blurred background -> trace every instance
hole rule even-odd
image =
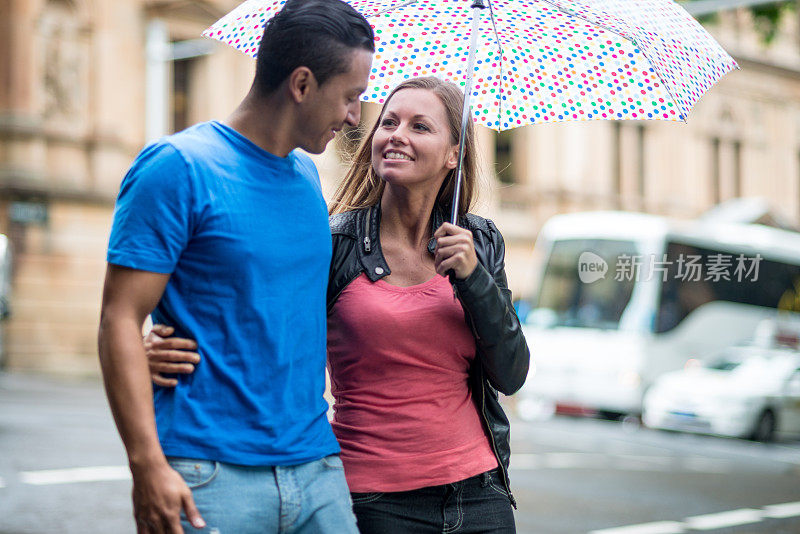
[[[668,534],[694,531],[800,533],[800,321],[800,139],[800,1],[697,0],[683,3],[738,61],[741,70],[728,74],[697,104],[686,123],[634,121],[545,124],[499,133],[479,128],[482,188],[477,212],[494,219],[506,239],[508,274],[535,364],[525,388],[505,403],[513,418],[512,482],[517,494],[519,532],[544,533]],[[232,0],[0,0],[0,509],[0,532],[133,532],[125,458],[98,382],[96,336],[106,248],[116,193],[128,166],[145,143],[203,120],[225,118],[249,88],[255,62],[231,48],[200,37],[200,32],[239,3]],[[316,161],[327,194],[332,193],[360,139],[376,118],[380,108],[364,103],[362,125],[338,137]]]

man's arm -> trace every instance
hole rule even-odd
[[[190,522],[198,529],[205,526],[195,506],[189,489],[179,474],[170,468],[160,446],[156,429],[149,370],[142,342],[141,329],[146,316],[155,308],[169,279],[169,275],[129,269],[108,264],[105,282],[98,340],[99,354],[107,395],[116,424],[126,449],[133,478],[133,503],[138,533],[181,533],[180,512],[183,508]]]

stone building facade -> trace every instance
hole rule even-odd
[[[41,369],[82,374],[96,372],[96,336],[105,263],[104,258],[115,195],[126,169],[146,141],[149,118],[146,85],[148,77],[148,31],[155,20],[165,29],[168,41],[195,39],[205,27],[236,5],[237,1],[131,0],[0,0],[0,103],[0,233],[8,234],[14,251],[10,320],[4,325],[4,350],[6,365],[16,369]],[[169,77],[165,110],[167,131],[204,118],[223,116],[247,88],[253,69],[252,62],[220,44],[211,55],[167,63]]]
[[[239,3],[235,0],[0,0],[0,161],[0,233],[8,234],[14,250],[10,320],[3,325],[4,362],[9,368],[83,374],[96,374],[96,335],[107,242],[116,191],[129,164],[148,140],[208,118],[224,118],[249,88],[254,61],[223,45],[196,42],[202,30]],[[800,67],[795,20],[788,17],[776,42],[768,48],[756,37],[746,11],[721,15],[714,31],[743,69],[727,76],[697,106],[687,124],[628,121],[541,125],[499,134],[480,129],[483,191],[478,212],[493,217],[506,236],[511,287],[520,295],[531,292],[530,258],[537,231],[548,216],[562,212],[601,209],[635,210],[692,218],[722,200],[742,196],[763,196],[770,200],[777,213],[793,223],[800,221]],[[329,194],[346,167],[340,152],[347,148],[340,140],[316,160]],[[364,122],[375,119],[378,107],[365,104]]]

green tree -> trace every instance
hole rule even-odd
[[[796,2],[782,2],[774,4],[767,4],[750,8],[753,15],[756,28],[766,43],[771,42],[777,34],[781,18],[786,12],[795,12]]]
[[[756,30],[761,36],[764,42],[768,44],[774,39],[777,34],[782,16],[788,12],[796,12],[797,1],[778,1],[771,4],[766,4],[747,8],[753,15]],[[701,23],[713,22],[716,18],[716,15],[707,15],[698,18]]]

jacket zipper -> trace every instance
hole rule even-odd
[[[488,433],[490,437],[492,449],[495,456],[498,462],[498,466],[502,475],[505,488],[508,494],[508,497],[514,509],[517,509],[517,503],[510,489],[510,485],[508,479],[505,466],[503,464],[497,451],[496,444],[485,410],[485,395],[486,397],[485,385],[482,379],[481,384],[482,393],[481,402],[481,414],[488,430]]]
[[[370,208],[365,215],[365,236],[363,241],[366,254],[371,252],[370,226],[371,213],[372,211]]]
[[[497,451],[496,443],[485,409],[485,405],[486,391],[483,377],[481,377],[481,415],[488,431],[491,442],[492,450],[498,462],[498,466],[503,477],[503,482],[510,501],[514,509],[517,509],[517,503],[511,491],[506,469]],[[471,328],[476,339],[480,339],[477,332],[471,315],[465,310],[465,314],[469,320]],[[454,292],[457,298],[458,293],[455,285],[453,285]]]

